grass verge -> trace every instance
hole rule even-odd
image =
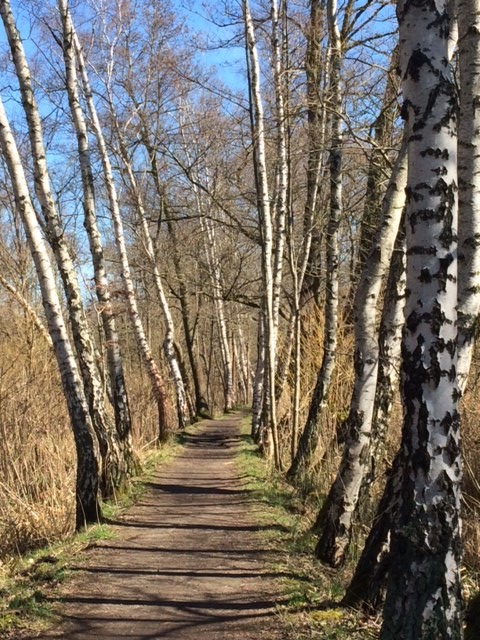
[[[336,572],[322,565],[314,559],[313,551],[316,541],[310,530],[312,520],[309,516],[313,506],[304,503],[292,487],[285,482],[263,459],[248,435],[250,417],[245,417],[242,426],[242,443],[237,460],[238,467],[254,500],[254,515],[261,528],[260,533],[269,547],[276,550],[276,562],[270,567],[279,577],[283,604],[277,609],[287,638],[293,640],[371,640],[377,637],[379,629],[378,621],[368,618],[362,613],[341,607],[339,603],[349,576],[349,567]]]

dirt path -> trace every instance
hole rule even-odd
[[[150,484],[149,490],[115,527],[116,539],[102,542],[89,551],[86,564],[73,569],[79,573],[56,599],[56,607],[61,617],[60,625],[40,637],[73,640],[105,639],[118,640],[125,638],[141,640],[160,638],[180,640],[258,640],[259,636],[266,640],[279,639],[279,622],[274,612],[277,589],[273,575],[265,565],[269,550],[263,549],[252,515],[251,499],[242,486],[242,480],[234,464],[235,451],[239,442],[240,415],[236,415],[222,421],[206,421],[198,433],[189,437],[185,446],[176,458],[161,468]]]

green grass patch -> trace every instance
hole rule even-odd
[[[260,533],[269,548],[275,549],[276,561],[269,568],[278,575],[282,593],[282,605],[277,608],[288,637],[292,640],[322,639],[329,640],[370,640],[377,637],[379,628],[378,621],[368,618],[362,613],[347,609],[340,606],[351,568],[334,571],[320,564],[314,557],[316,538],[310,530],[319,507],[319,503],[309,503],[275,471],[261,455],[249,437],[250,421],[249,415],[242,422],[241,445],[237,460],[238,469],[254,501],[253,513],[260,527]]]

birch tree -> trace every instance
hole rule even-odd
[[[113,225],[116,245],[122,268],[121,272],[129,313],[138,347],[150,379],[153,393],[157,403],[159,414],[159,434],[160,440],[164,440],[167,436],[169,428],[169,410],[170,402],[163,377],[152,353],[139,312],[125,239],[123,223],[120,211],[119,201],[109,154],[93,97],[83,51],[78,37],[72,25],[73,40],[85,98],[93,131],[96,139],[100,155],[111,217]]]
[[[260,225],[262,240],[262,273],[264,285],[265,313],[266,319],[265,326],[266,346],[266,373],[265,378],[267,386],[265,390],[268,397],[268,427],[273,443],[273,453],[276,467],[281,466],[276,413],[275,384],[276,356],[276,331],[274,309],[274,276],[273,271],[274,237],[266,154],[264,114],[264,110],[260,82],[260,68],[254,26],[250,8],[249,0],[242,0],[242,5],[245,28],[245,35],[250,62],[251,80],[251,98],[253,109],[254,162],[258,184],[257,188]]]
[[[163,346],[166,359],[170,369],[176,396],[178,423],[179,429],[184,429],[188,423],[186,392],[175,349],[175,329],[171,310],[165,292],[161,274],[157,262],[157,256],[148,223],[142,195],[130,160],[128,156],[127,148],[117,120],[111,95],[109,99],[111,112],[118,140],[119,152],[125,172],[128,178],[136,205],[136,214],[140,223],[145,250],[153,275],[155,287],[164,318],[166,330]]]
[[[77,276],[68,248],[59,214],[52,194],[41,120],[32,85],[31,74],[21,39],[10,6],[9,0],[1,0],[0,5],[0,13],[6,32],[19,84],[22,104],[27,121],[30,146],[34,169],[35,189],[45,222],[48,241],[51,245],[64,286],[76,352],[79,359],[81,375],[94,429],[99,442],[100,451],[102,458],[102,475],[101,488],[104,496],[111,496],[123,482],[123,473],[121,457],[115,431],[106,411],[102,381],[95,362],[93,341],[86,320]]]
[[[475,0],[459,0],[458,7],[460,93],[460,106],[458,140],[459,219],[458,232],[459,253],[458,294],[458,358],[457,369],[460,390],[464,392],[470,367],[475,337],[477,332],[480,303],[480,157],[479,149],[480,113],[478,107],[478,97],[480,93],[480,3]]]
[[[0,99],[0,144],[12,183],[16,206],[22,219],[39,282],[46,319],[60,373],[74,438],[77,457],[76,480],[76,528],[79,529],[88,523],[97,521],[100,515],[98,499],[98,476],[99,472],[96,454],[96,440],[82,384],[62,314],[60,301],[56,287],[56,280],[50,259],[48,249],[33,207],[24,170],[2,101]]]
[[[342,209],[342,112],[341,71],[344,49],[338,24],[338,8],[335,0],[327,0],[327,14],[330,54],[330,72],[329,97],[331,105],[329,166],[330,188],[329,216],[326,234],[326,266],[327,272],[325,290],[325,315],[322,362],[318,374],[305,426],[300,439],[297,451],[287,475],[292,481],[308,466],[317,448],[319,429],[319,415],[326,405],[331,381],[334,369],[337,340],[338,308],[338,232]]]
[[[62,45],[66,76],[66,87],[72,119],[76,133],[83,192],[83,206],[85,223],[93,264],[96,295],[99,303],[103,329],[105,336],[107,359],[117,432],[123,452],[123,458],[127,465],[127,472],[131,474],[135,465],[131,441],[131,418],[122,359],[120,350],[119,339],[110,296],[102,242],[97,223],[94,182],[87,128],[79,97],[78,84],[73,37],[73,28],[66,0],[59,0],[58,5],[62,23],[63,36]]]
[[[461,467],[459,443],[458,392],[455,373],[456,361],[456,224],[457,202],[456,133],[456,90],[449,62],[448,45],[450,18],[446,1],[418,3],[412,0],[399,0],[397,8],[400,30],[400,61],[404,102],[403,112],[410,133],[408,147],[407,220],[407,294],[405,314],[406,322],[402,346],[404,421],[401,446],[405,461],[398,518],[393,528],[391,539],[392,556],[380,639],[462,638],[460,571],[461,549],[460,522],[460,493]]]
[[[401,357],[401,343],[404,320],[403,314],[405,297],[405,219],[401,223],[391,264],[386,289],[384,305],[379,332],[379,364],[372,423],[371,446],[373,451],[370,457],[373,465],[369,472],[372,479],[377,472],[385,445],[385,437],[391,422],[392,408],[398,385]],[[390,558],[389,551],[390,533],[398,511],[398,504],[400,495],[403,458],[400,451],[395,457],[388,472],[383,494],[378,504],[373,523],[343,601],[346,606],[359,607],[379,613],[383,605]]]
[[[379,362],[379,345],[376,312],[384,276],[389,266],[405,202],[405,190],[407,178],[406,145],[402,145],[383,204],[383,216],[370,254],[358,286],[354,304],[355,342],[354,365],[355,379],[349,413],[346,423],[346,441],[339,470],[322,510],[324,516],[320,518],[322,532],[316,551],[317,556],[323,561],[333,566],[340,566],[344,561],[351,535],[351,530],[362,487],[371,468],[372,441],[371,434],[376,394]]]

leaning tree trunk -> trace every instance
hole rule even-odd
[[[330,176],[330,207],[326,238],[326,263],[325,320],[323,344],[323,356],[310,406],[306,423],[300,439],[295,457],[287,474],[288,479],[293,481],[307,469],[313,460],[319,442],[319,417],[326,406],[335,364],[337,341],[338,309],[338,273],[339,267],[338,244],[338,231],[342,209],[342,100],[340,79],[342,60],[342,45],[337,20],[337,7],[336,0],[329,0],[327,6],[329,33],[331,48],[331,68],[330,85],[332,114],[331,119]]]
[[[174,222],[174,213],[169,210],[165,190],[160,178],[157,159],[157,150],[151,140],[148,123],[139,105],[135,102],[141,121],[141,139],[149,158],[151,172],[157,193],[162,205],[162,210],[165,214],[167,229],[172,242],[173,263],[178,284],[178,290],[177,297],[179,301],[185,342],[188,356],[195,397],[195,415],[201,417],[208,408],[202,394],[199,371],[194,346],[194,330],[191,326],[191,315],[187,289],[180,256],[181,252]],[[184,384],[187,385],[187,377],[182,375]]]
[[[0,101],[0,143],[3,155],[7,165],[13,187],[16,206],[21,216],[30,249],[39,281],[44,310],[60,373],[75,442],[77,458],[76,483],[76,528],[79,529],[88,523],[97,521],[100,516],[100,509],[98,501],[98,467],[95,449],[95,436],[77,367],[62,314],[61,305],[56,287],[56,281],[49,255],[32,203],[24,171],[13,135],[1,99]]]
[[[379,361],[379,348],[376,311],[384,276],[389,266],[405,201],[405,189],[407,178],[406,145],[402,145],[383,203],[383,216],[369,257],[359,283],[354,305],[355,339],[354,367],[355,377],[349,414],[345,426],[346,440],[339,471],[324,504],[319,518],[321,534],[316,550],[317,557],[334,568],[343,565],[350,540],[353,522],[358,505],[361,490],[371,467],[372,445],[371,441],[372,421],[376,392]]]
[[[380,111],[373,125],[374,135],[369,161],[365,199],[365,203],[361,222],[358,258],[354,269],[360,278],[365,264],[370,254],[380,221],[379,216],[382,209],[382,203],[385,192],[384,186],[387,181],[389,170],[389,155],[388,150],[394,146],[394,134],[396,130],[396,121],[398,117],[398,104],[399,82],[397,69],[398,65],[398,45],[392,53],[387,74],[386,86]]]
[[[79,362],[82,379],[92,421],[99,444],[102,463],[101,489],[104,496],[109,497],[114,494],[117,482],[121,479],[122,473],[119,467],[119,458],[114,444],[115,434],[105,408],[103,386],[95,361],[93,342],[84,312],[78,280],[65,238],[60,218],[52,195],[44,145],[41,120],[33,90],[31,75],[21,39],[10,6],[9,0],[3,0],[0,4],[0,12],[5,28],[20,87],[22,104],[27,120],[30,145],[33,159],[35,189],[45,221],[47,238],[52,248],[62,280],[67,302],[74,343]]]
[[[119,145],[120,156],[129,181],[136,205],[136,212],[140,222],[145,250],[152,271],[158,298],[165,322],[166,330],[163,346],[165,357],[168,363],[174,386],[176,398],[178,425],[180,429],[184,429],[188,422],[188,411],[185,387],[175,348],[175,331],[173,319],[169,304],[165,293],[161,275],[157,263],[157,258],[147,219],[144,203],[127,150],[125,141],[116,116],[113,103],[110,99],[110,109]]]
[[[116,246],[120,258],[122,279],[126,294],[126,300],[132,325],[139,350],[150,379],[153,393],[157,403],[159,414],[159,440],[168,438],[169,426],[170,401],[160,369],[157,365],[148,342],[138,308],[132,276],[128,257],[119,204],[111,163],[93,97],[82,49],[77,34],[73,31],[74,44],[77,56],[77,61],[81,75],[84,94],[90,116],[92,126],[98,145],[104,176],[111,218],[113,223]]]
[[[120,486],[125,474],[130,476],[135,472],[136,463],[131,440],[132,423],[118,336],[108,285],[102,242],[97,223],[93,174],[87,127],[78,94],[78,85],[73,38],[73,27],[67,1],[59,0],[59,8],[62,21],[63,35],[63,52],[66,74],[66,83],[69,105],[76,134],[82,180],[83,196],[84,222],[88,237],[94,272],[95,289],[100,308],[100,313],[105,337],[107,358],[117,434],[118,438],[112,437],[112,449],[116,454],[116,466],[120,475],[115,482],[115,486]],[[124,463],[126,469],[121,469]]]
[[[475,338],[477,334],[480,303],[480,173],[480,112],[478,105],[480,90],[480,2],[476,0],[459,0],[458,7],[460,90],[460,106],[458,152],[459,192],[459,214],[458,237],[459,246],[458,335],[458,358],[457,369],[460,391],[464,391],[469,371]]]
[[[382,628],[380,634],[381,640],[403,640],[447,638],[454,640],[462,638],[460,568],[461,554],[460,509],[461,460],[459,439],[458,390],[456,382],[456,305],[457,301],[456,260],[457,177],[456,158],[456,88],[448,57],[448,37],[450,20],[446,2],[400,0],[397,7],[400,30],[400,55],[405,116],[410,134],[408,151],[409,171],[407,190],[407,295],[405,312],[406,324],[402,343],[404,422],[402,436],[402,454],[405,460],[398,517],[391,534],[391,560]]]
[[[372,464],[367,482],[374,478],[378,471],[383,455],[386,434],[390,424],[393,404],[398,385],[401,355],[400,350],[404,321],[403,314],[405,295],[405,235],[403,218],[397,239],[386,287],[384,306],[379,333],[379,367],[372,424],[371,446],[373,450],[370,457]],[[351,581],[345,595],[344,602],[347,606],[364,608],[372,612],[380,613],[384,600],[389,561],[389,546],[390,532],[397,513],[401,486],[401,451],[396,457],[388,474],[387,481],[373,523]]]

